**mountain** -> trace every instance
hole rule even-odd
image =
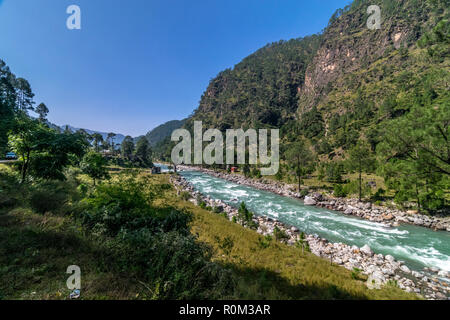
[[[173,131],[183,126],[186,120],[186,119],[182,120],[175,120],[169,121],[157,127],[150,131],[145,135],[147,139],[152,147],[156,146],[157,144],[165,139],[171,135]]]
[[[194,120],[202,120],[207,126],[222,129],[241,127],[245,128],[274,127],[281,128],[282,139],[286,142],[293,141],[300,135],[308,139],[319,155],[329,156],[342,155],[362,137],[370,141],[374,149],[380,138],[379,130],[387,121],[406,115],[414,104],[448,103],[449,56],[448,51],[448,0],[355,0],[352,4],[336,11],[323,32],[318,35],[269,44],[244,59],[233,68],[222,71],[212,80],[201,98],[199,106],[187,121],[185,127],[190,129]],[[370,30],[366,25],[369,15],[366,10],[371,4],[381,7],[382,25],[380,30]],[[426,37],[437,38],[439,43],[426,41]]]
[[[51,127],[64,131],[67,127],[71,132],[76,132],[80,130],[84,130],[85,131],[89,134],[91,135],[95,133],[102,135],[103,139],[106,140],[108,135],[108,133],[87,129],[72,127],[74,126],[68,125],[58,126],[54,124],[50,124]],[[121,144],[125,137],[125,136],[121,134],[117,134],[114,138],[114,142],[117,144]]]

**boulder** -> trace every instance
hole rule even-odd
[[[353,209],[351,208],[347,208],[344,212],[344,214],[349,215],[353,214]]]
[[[307,205],[316,205],[317,202],[311,197],[307,196],[306,196],[304,200],[304,204]]]
[[[411,272],[409,268],[405,265],[401,265],[403,266],[400,266],[400,268],[403,272],[408,273],[410,273]]]
[[[372,256],[373,256],[374,253],[373,252],[370,247],[367,244],[365,245],[364,246],[360,248],[360,251],[367,255]]]
[[[443,270],[442,270],[438,272],[438,276],[445,278],[448,278],[449,277],[449,273],[447,271]]]
[[[390,255],[386,255],[385,258],[387,261],[391,263],[395,261],[394,257]]]

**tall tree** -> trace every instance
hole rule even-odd
[[[86,174],[90,176],[93,180],[94,186],[95,186],[97,181],[109,177],[108,171],[106,166],[107,162],[105,158],[99,153],[93,151],[89,151],[84,157],[80,165],[81,170]]]
[[[303,177],[311,170],[313,164],[314,158],[313,154],[306,144],[305,139],[300,139],[297,141],[292,143],[288,148],[286,152],[286,159],[289,165],[295,172],[298,182],[298,188],[300,192]]]
[[[122,142],[121,147],[122,152],[122,156],[124,159],[131,160],[133,155],[134,149],[134,142],[132,137],[130,136],[126,136]]]
[[[29,83],[26,79],[21,78],[17,78],[16,83],[15,81],[16,95],[16,104],[19,110],[25,111],[29,110],[33,110],[33,108],[34,100],[33,102],[34,94]]]
[[[363,140],[359,140],[355,146],[351,149],[349,153],[348,164],[350,169],[357,171],[358,175],[359,198],[360,202],[362,198],[362,172],[371,170],[374,166],[375,159],[371,151],[370,145],[367,141]]]
[[[137,141],[135,155],[137,160],[143,168],[144,167],[151,167],[153,166],[152,159],[152,153],[149,142],[148,141],[144,136]]]
[[[8,140],[7,135],[9,130],[11,129],[14,122],[14,116],[16,96],[16,92],[14,87],[15,83],[15,77],[10,71],[10,70],[4,61],[0,59],[0,154],[4,154],[7,149]]]
[[[107,141],[111,142],[110,143],[109,145],[112,152],[114,152],[115,148],[114,139],[116,136],[116,134],[111,132],[112,133],[108,133],[107,137]]]
[[[100,146],[102,142],[103,144],[103,136],[101,134],[97,133],[93,133],[92,136],[94,145],[96,152],[99,152],[100,150]]]
[[[45,104],[44,103],[40,103],[36,108],[35,111],[39,116],[39,120],[42,122],[44,122],[46,119],[49,112],[49,110]]]

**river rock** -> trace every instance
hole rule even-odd
[[[365,245],[362,247],[361,247],[360,251],[366,254],[366,255],[373,256],[374,253],[373,252],[370,247],[367,244]]]
[[[405,265],[401,265],[403,266],[400,266],[400,268],[403,272],[408,273],[410,273],[411,272],[409,268]]]
[[[307,196],[306,196],[304,200],[304,204],[307,205],[312,205],[310,206],[316,205],[317,202],[311,197]]]
[[[442,270],[438,272],[438,276],[445,278],[448,278],[449,277],[449,273],[447,271],[443,270]]]
[[[393,263],[395,261],[394,257],[390,255],[386,255],[385,258],[388,262]]]

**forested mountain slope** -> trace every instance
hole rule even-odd
[[[190,128],[194,120],[202,120],[205,126],[223,129],[241,127],[245,128],[274,127],[281,128],[282,160],[289,160],[289,148],[299,141],[317,159],[312,166],[324,172],[336,171],[328,167],[350,157],[353,148],[353,160],[358,159],[357,154],[377,159],[365,165],[360,162],[359,171],[376,172],[384,177],[387,185],[395,190],[396,197],[403,200],[415,198],[417,203],[427,203],[431,207],[442,207],[449,188],[450,162],[450,98],[449,94],[450,72],[450,45],[449,0],[355,0],[351,5],[337,11],[331,18],[329,24],[320,35],[269,44],[243,60],[233,68],[225,70],[212,80],[203,95],[198,108],[184,126]],[[378,5],[381,10],[381,29],[370,30],[367,26],[370,14],[367,10],[370,5]],[[294,168],[300,176],[309,170]]]

